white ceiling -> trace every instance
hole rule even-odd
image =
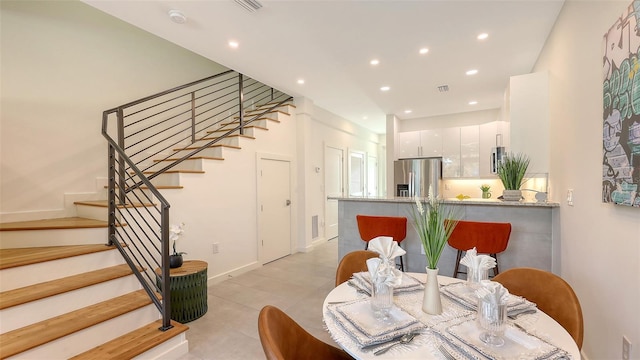
[[[263,7],[255,12],[249,12],[231,0],[187,1],[152,1],[84,0],[90,5],[221,64],[295,96],[305,96],[321,107],[378,133],[385,133],[385,114],[394,114],[401,119],[418,118],[501,107],[509,77],[530,72],[554,23],[563,4],[562,0],[466,1],[403,1],[389,0],[367,1],[296,0],[290,1],[261,0]],[[171,22],[167,14],[171,9],[180,10],[188,19],[183,25]],[[489,38],[482,42],[475,38],[481,32],[489,33]],[[228,48],[228,40],[236,40],[240,46],[236,49]],[[449,85],[450,92],[440,93],[436,86]],[[479,74],[472,76],[464,75],[468,69],[477,69]],[[380,64],[374,67],[368,63],[373,58],[380,59]],[[430,49],[426,55],[419,55],[418,50],[423,47]],[[391,86],[388,92],[380,92],[380,86]],[[306,80],[303,85],[296,84],[299,78]],[[478,101],[477,105],[467,105],[470,100]],[[413,113],[405,114],[405,109],[411,109]]]

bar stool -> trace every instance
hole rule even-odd
[[[388,236],[393,238],[399,245],[406,238],[407,222],[407,217],[378,216],[358,215],[356,217],[360,237],[366,242],[365,249],[366,251],[368,248],[369,241],[380,236]],[[400,255],[400,270],[404,271],[403,259]]]
[[[455,249],[457,249],[457,254],[453,277],[457,278],[458,273],[467,273],[459,271],[459,267],[462,256],[462,252],[469,250],[475,247],[478,254],[488,254],[496,259],[496,265],[494,269],[494,276],[499,273],[497,254],[506,250],[510,236],[511,230],[511,223],[505,223],[480,222],[472,221],[466,221],[460,220],[457,224],[448,240],[448,244]]]

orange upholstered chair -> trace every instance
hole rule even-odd
[[[583,318],[580,301],[570,285],[560,277],[554,274],[543,270],[531,268],[512,268],[494,277],[493,281],[499,282],[512,294],[521,296],[535,303],[539,309],[551,317],[564,327],[574,340],[580,350],[582,346],[584,329]]]
[[[367,265],[366,261],[371,258],[375,258],[379,256],[378,253],[367,250],[358,250],[346,254],[341,260],[336,271],[336,276],[335,285],[336,287],[344,282],[348,281],[354,273],[368,271]]]
[[[258,319],[258,327],[259,337],[267,360],[284,360],[311,359],[326,360],[330,359],[347,360],[352,360],[352,357],[342,350],[328,344],[318,339],[309,333],[285,313],[276,307],[267,305],[260,311]]]
[[[511,230],[511,223],[505,223],[480,222],[472,221],[466,221],[460,220],[457,224],[448,240],[448,244],[452,247],[457,250],[457,254],[453,278],[457,277],[458,273],[464,273],[459,271],[459,266],[463,251],[472,250],[475,246],[478,254],[488,254],[496,259],[496,266],[494,269],[494,276],[499,273],[497,258],[497,254],[506,250],[510,236]]]
[[[407,217],[376,216],[358,215],[356,217],[360,236],[366,243],[365,250],[368,249],[369,241],[380,236],[387,236],[391,237],[399,244],[406,238],[407,222]],[[404,272],[403,260],[401,255],[400,258],[400,269]]]

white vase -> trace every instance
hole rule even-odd
[[[438,275],[439,269],[432,269],[426,268],[427,280],[425,286],[422,308],[423,312],[433,315],[437,315],[442,313],[441,295],[440,294],[438,280]]]

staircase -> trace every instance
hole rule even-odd
[[[171,328],[164,331],[157,307],[134,274],[131,264],[126,263],[117,246],[126,249],[128,244],[105,245],[109,236],[108,200],[76,202],[77,217],[0,224],[0,359],[132,359],[177,358],[189,351],[186,336],[187,326],[170,320]],[[177,147],[161,157],[149,159],[142,167],[147,169],[142,174],[151,177],[150,185],[157,191],[182,189],[181,174],[204,174],[204,162],[224,162],[225,151],[241,151],[244,142],[254,140],[258,135],[288,118],[294,105],[286,104],[266,113],[259,107],[245,115],[260,114],[251,124],[239,129],[239,118],[224,122],[188,146]],[[157,209],[156,197],[146,184],[134,190],[141,202],[117,206],[116,230],[128,232],[149,215],[138,212],[133,221],[125,216],[130,208]],[[142,274],[154,272],[138,262],[134,267]],[[152,167],[161,168],[182,160],[171,169],[158,173]],[[202,150],[189,158],[182,158],[203,146]],[[162,302],[162,295],[156,292],[156,300]]]
[[[164,354],[175,358],[189,351],[185,333],[187,326],[172,321],[173,328],[160,332],[161,325],[156,308],[114,246],[104,246],[107,222],[78,218],[0,224],[0,320],[0,359],[39,359],[154,358]],[[45,238],[48,244],[73,243],[87,235],[87,244],[72,244],[53,246],[41,246]],[[16,247],[19,243],[28,247]]]

